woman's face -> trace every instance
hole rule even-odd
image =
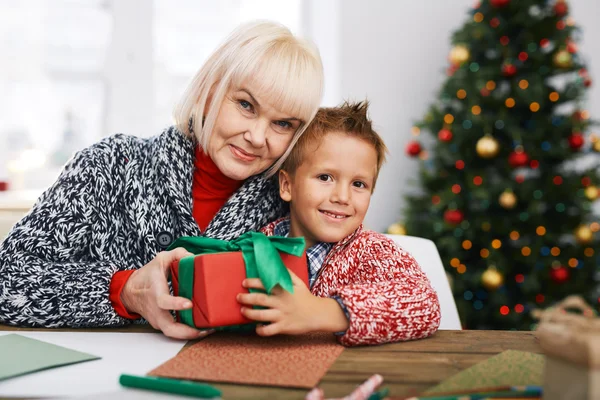
[[[286,151],[302,121],[294,116],[282,113],[275,104],[270,104],[268,98],[263,96],[250,85],[245,85],[238,88],[233,88],[227,92],[219,111],[209,142],[207,152],[222,173],[229,178],[237,180],[244,180],[253,175],[259,174],[267,169]]]

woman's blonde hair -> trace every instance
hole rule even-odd
[[[316,113],[322,98],[323,86],[323,68],[319,53],[315,46],[293,35],[285,26],[271,22],[258,21],[242,25],[236,29],[222,45],[217,48],[193,78],[174,110],[175,122],[179,130],[189,137],[195,135],[202,148],[206,150],[221,105],[228,90],[241,87],[245,82],[251,82],[258,88],[260,96],[265,96],[283,112],[303,121],[287,150],[267,172],[268,177],[273,175],[285,160],[294,145]]]

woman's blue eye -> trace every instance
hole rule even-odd
[[[286,121],[276,121],[276,124],[280,127],[285,128],[287,129],[292,127],[292,124],[290,122]]]
[[[247,110],[250,110],[252,108],[252,104],[247,101],[243,100],[240,100],[239,103],[241,107]]]

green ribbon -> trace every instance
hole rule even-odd
[[[303,237],[289,238],[278,236],[267,236],[258,232],[248,232],[232,241],[227,241],[205,237],[180,237],[170,245],[168,251],[181,246],[195,255],[241,251],[245,265],[247,278],[259,278],[269,295],[276,285],[293,294],[293,286],[290,274],[280,257],[279,252],[287,253],[298,257],[302,255],[305,247],[305,241]],[[179,264],[179,296],[192,300],[194,273],[194,255],[180,259]],[[192,309],[178,311],[182,322],[195,328]],[[250,289],[251,292],[261,292],[255,289]]]

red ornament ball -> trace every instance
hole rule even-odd
[[[494,7],[497,8],[501,8],[506,7],[509,3],[510,5],[510,0],[490,0],[490,4]]]
[[[528,55],[525,51],[519,53],[518,57],[520,61],[524,62],[528,59]]]
[[[591,184],[591,180],[590,178],[586,176],[587,177],[583,177],[581,181],[583,186],[586,187],[590,186]]]
[[[452,132],[448,129],[441,129],[438,133],[438,137],[441,141],[446,142],[448,142],[452,140],[453,136]]]
[[[584,77],[583,83],[585,87],[590,87],[592,84],[592,79],[588,77],[586,77],[585,79]]]
[[[577,52],[578,50],[577,44],[571,41],[570,40],[567,44],[566,48],[569,53],[573,54]]]
[[[569,145],[572,150],[578,150],[583,146],[585,141],[583,136],[582,134],[578,132],[574,132],[569,136],[568,141]]]
[[[421,153],[422,149],[420,143],[416,141],[410,141],[406,147],[406,152],[409,156],[414,157],[418,156]]]
[[[561,267],[551,269],[550,274],[550,278],[556,283],[560,284],[564,283],[569,280],[570,273],[568,269],[563,266],[559,266]]]
[[[515,75],[517,72],[517,67],[513,64],[504,64],[502,67],[502,74],[507,77],[511,77]]]
[[[446,210],[444,213],[444,220],[448,223],[454,225],[460,224],[464,219],[464,215],[462,211],[458,210]]]
[[[447,68],[446,72],[448,76],[453,76],[455,72],[459,69],[459,65],[453,64],[452,64]]]
[[[527,165],[529,161],[529,156],[523,151],[515,151],[510,153],[508,160],[509,164],[512,168],[522,167]]]
[[[555,3],[554,7],[554,11],[557,17],[562,17],[567,14],[568,10],[568,4],[564,1],[559,0]]]

